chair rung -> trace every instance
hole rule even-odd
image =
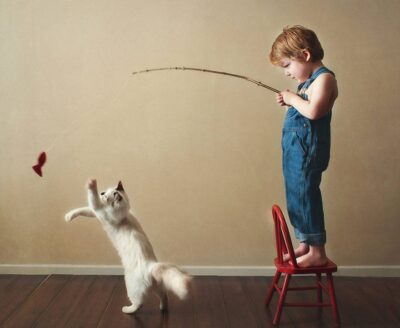
[[[332,304],[322,303],[295,303],[291,302],[287,303],[286,302],[282,305],[284,306],[293,307],[330,307],[331,305]]]
[[[318,286],[300,286],[296,287],[290,287],[286,290],[309,290],[318,289]]]
[[[319,286],[328,294],[329,294],[328,288],[322,283],[320,282],[318,282]]]

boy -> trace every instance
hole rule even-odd
[[[283,166],[287,205],[290,221],[294,227],[296,238],[301,242],[295,252],[299,267],[321,266],[325,265],[327,261],[325,250],[326,237],[321,192],[319,187],[323,172],[328,166],[330,154],[330,131],[331,111],[338,94],[337,83],[333,72],[327,69],[322,63],[324,52],[316,35],[313,31],[301,26],[294,26],[289,28],[285,28],[272,45],[270,60],[272,64],[283,68],[285,75],[299,82],[297,94],[289,91],[282,91],[276,98],[277,103],[283,106],[289,106],[284,123],[282,136]]]

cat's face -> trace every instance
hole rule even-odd
[[[118,187],[112,188],[110,188],[105,191],[100,193],[100,197],[103,204],[115,210],[129,210],[130,206],[129,205],[129,200],[120,181],[117,186]]]

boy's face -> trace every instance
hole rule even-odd
[[[300,83],[301,83],[307,80],[310,76],[311,75],[309,62],[294,59],[284,58],[281,62],[281,67],[283,68],[284,72],[285,75],[293,79],[295,79]]]

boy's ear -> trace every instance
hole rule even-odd
[[[303,57],[306,62],[312,61],[311,60],[311,54],[309,50],[307,49],[303,49],[302,52]]]
[[[120,182],[119,180],[118,185],[116,189],[118,191],[122,191],[120,192],[124,191],[124,189],[121,180]]]

